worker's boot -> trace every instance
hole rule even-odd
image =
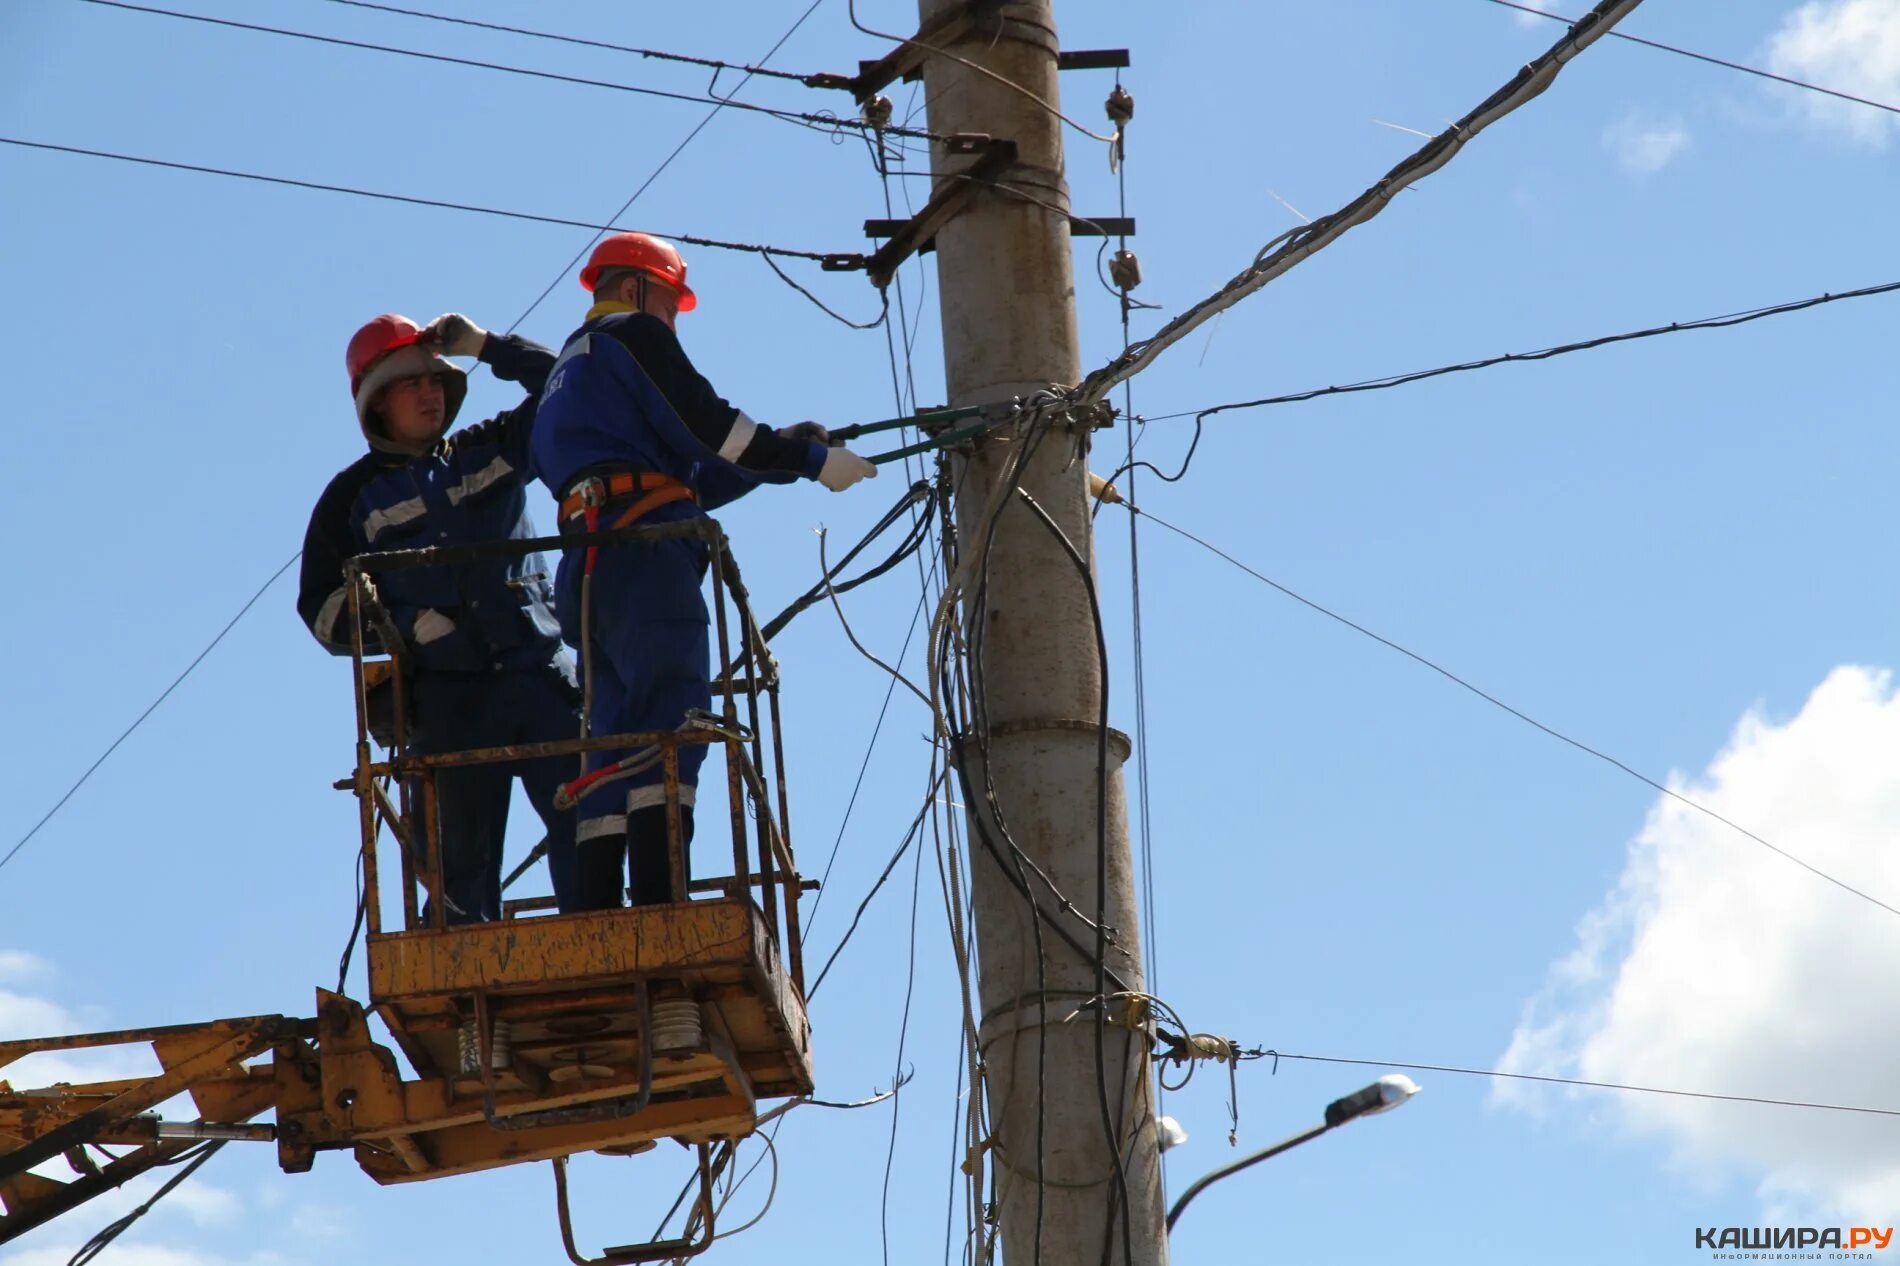
[[[672,888],[666,808],[660,805],[635,810],[628,815],[628,870],[630,903],[635,906],[661,904],[687,900],[687,892],[673,893]],[[693,833],[693,808],[682,804],[680,808],[681,839],[685,876],[689,885],[691,876],[690,843]]]
[[[624,883],[623,858],[627,852],[627,835],[608,835],[576,843],[571,872],[571,895],[563,913],[620,908],[623,904]]]

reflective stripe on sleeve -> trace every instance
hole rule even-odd
[[[718,450],[718,457],[730,463],[735,463],[750,443],[758,429],[758,424],[742,411],[738,411],[725,440]]]

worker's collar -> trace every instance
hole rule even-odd
[[[641,308],[635,305],[617,301],[602,301],[593,305],[586,314],[585,321],[590,322],[604,316],[623,313],[630,313],[641,312]]]

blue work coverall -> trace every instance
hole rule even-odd
[[[529,555],[384,572],[375,577],[379,594],[403,640],[412,690],[409,752],[423,754],[575,738],[579,730],[578,690],[571,658],[561,644],[546,569],[539,555]],[[521,337],[490,334],[479,356],[500,379],[522,383],[531,393],[517,408],[449,434],[424,455],[412,456],[373,450],[333,478],[315,507],[305,539],[298,609],[316,639],[335,655],[351,653],[343,562],[362,553],[481,543],[535,536],[524,498],[538,395],[555,360],[552,351]],[[447,923],[499,919],[503,845],[513,779],[518,776],[548,832],[550,866],[558,898],[572,871],[574,814],[554,809],[555,792],[577,767],[570,757],[438,770],[438,809]],[[376,654],[391,649],[366,625],[365,649]]]
[[[698,518],[760,485],[818,477],[828,450],[812,440],[781,436],[727,403],[695,369],[667,323],[627,305],[601,302],[568,340],[547,383],[532,444],[533,473],[562,497],[587,480],[635,471],[669,477],[691,488],[694,498],[660,505],[641,518],[641,526]],[[556,582],[557,613],[566,642],[591,658],[593,696],[588,727],[596,735],[677,729],[690,709],[710,709],[708,611],[701,591],[709,553],[699,540],[606,545],[597,552],[591,584],[590,647],[581,647],[581,582],[587,551],[583,546],[564,549]],[[584,794],[578,809],[575,900],[562,910],[620,906],[620,859],[626,856],[632,901],[642,905],[686,898],[670,891],[662,766],[652,768]],[[679,748],[682,818],[688,841],[695,786],[706,748],[690,743]],[[629,495],[600,508],[599,522],[609,526],[637,497]],[[596,753],[592,768],[612,765],[629,752]],[[585,530],[578,515],[561,523],[563,533]]]

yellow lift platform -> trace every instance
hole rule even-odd
[[[691,1255],[712,1242],[712,1183],[735,1143],[757,1129],[759,1100],[807,1095],[814,1089],[797,907],[802,888],[789,840],[776,663],[762,640],[722,530],[705,520],[596,533],[601,544],[697,538],[708,547],[719,664],[714,710],[678,730],[416,756],[407,751],[401,659],[366,660],[362,629],[388,629],[372,578],[393,568],[450,565],[573,542],[556,538],[362,556],[347,567],[357,724],[355,772],[339,784],[359,801],[369,1006],[319,988],[313,1020],[270,1015],[167,1027],[0,1043],[0,1070],[28,1055],[149,1043],[163,1071],[131,1080],[22,1089],[0,1080],[0,1244],[208,1140],[274,1141],[285,1172],[307,1172],[319,1151],[347,1149],[377,1183],[415,1182],[530,1161],[553,1160],[563,1242],[574,1263],[628,1263]],[[692,900],[561,916],[548,898],[507,902],[500,921],[446,927],[439,885],[441,841],[434,811],[436,771],[452,766],[571,754],[592,750],[652,748],[664,769],[675,880],[687,873],[679,828],[678,747],[695,742],[723,749],[731,823],[731,871],[691,883]],[[573,1243],[563,1160],[576,1152],[637,1153],[668,1137],[696,1147],[700,1195],[683,1238],[580,1254]],[[384,927],[386,854],[398,859],[401,926]],[[156,1109],[179,1094],[190,1094],[195,1118],[164,1121]],[[371,1034],[371,1014],[386,1028],[414,1076]],[[372,729],[388,748],[374,760]]]

